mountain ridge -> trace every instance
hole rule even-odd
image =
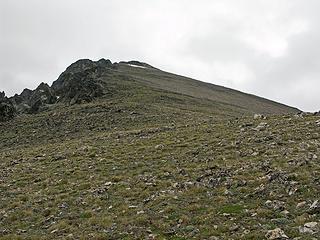
[[[24,89],[21,94],[16,94],[11,98],[2,97],[2,99],[6,98],[5,103],[15,110],[15,115],[27,113],[36,113],[48,109],[52,105],[63,102],[70,105],[90,102],[109,93],[110,93],[108,78],[113,77],[117,77],[120,82],[122,77],[149,87],[206,100],[213,101],[219,104],[231,105],[245,112],[268,114],[277,114],[298,112],[301,110],[268,99],[249,94],[233,89],[197,80],[163,71],[143,62],[133,61],[113,63],[108,59],[101,59],[97,61],[93,61],[89,59],[81,59],[68,66],[65,71],[61,73],[57,80],[53,82],[51,86],[45,83],[41,83],[35,90]],[[3,117],[3,119],[11,119],[12,113],[9,117]],[[111,90],[118,91],[116,87]],[[114,85],[118,85],[115,81]]]

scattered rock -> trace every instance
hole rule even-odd
[[[319,200],[314,201],[313,203],[310,207],[308,211],[308,213],[313,214],[315,214],[320,213],[320,205]]]
[[[158,144],[160,145],[156,145],[155,148],[156,149],[163,149],[164,147],[164,145],[162,144]]]
[[[272,201],[271,200],[267,200],[265,203],[265,205],[269,208],[276,210],[284,211],[285,209],[285,203],[281,201],[276,200]]]
[[[254,114],[254,120],[257,120],[266,119],[266,116],[265,116],[261,114]]]
[[[279,239],[289,239],[289,237],[285,234],[283,230],[279,228],[276,228],[276,229],[268,231],[266,235],[265,236],[266,238],[270,240]]]
[[[240,226],[235,224],[233,225],[228,229],[233,232],[234,232],[239,230],[240,228]]]
[[[298,203],[296,207],[297,208],[301,208],[305,207],[307,202],[305,201]]]
[[[209,240],[219,240],[219,237],[215,236],[211,236],[210,238],[209,236]]]
[[[319,231],[319,227],[317,222],[308,222],[310,223],[305,223],[304,226],[300,226],[299,228],[299,232],[302,233],[314,234],[318,232]]]
[[[263,131],[267,128],[268,124],[264,122],[262,122],[255,128],[254,129],[254,130],[259,131]]]
[[[103,185],[107,186],[111,186],[113,184],[110,180],[109,182],[107,182]]]

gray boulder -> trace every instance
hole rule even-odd
[[[84,59],[85,60],[80,60],[74,63],[66,69],[52,85],[52,89],[59,100],[57,101],[67,103],[72,105],[81,103],[90,102],[96,98],[102,96],[104,93],[102,84],[99,80],[99,76],[107,69],[105,68],[113,65],[109,60],[102,59],[97,62],[94,62],[90,60]]]

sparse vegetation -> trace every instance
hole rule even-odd
[[[123,72],[113,72],[107,79],[110,94],[85,104],[68,106],[61,103],[50,106],[44,111],[33,115],[20,115],[11,121],[0,124],[0,239],[265,239],[267,232],[279,228],[290,238],[319,239],[318,227],[303,233],[305,223],[319,222],[320,205],[315,201],[320,200],[320,164],[319,116],[291,113],[269,116],[265,119],[254,119],[250,111],[236,106],[162,89],[123,77]],[[143,69],[127,70],[133,75]]]

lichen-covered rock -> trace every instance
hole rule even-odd
[[[283,239],[289,239],[289,237],[285,234],[283,230],[279,228],[276,228],[276,229],[268,231],[266,235],[265,236],[266,238],[270,240]]]
[[[314,234],[318,232],[319,230],[318,223],[316,222],[308,222],[310,223],[305,223],[304,225],[299,227],[299,232],[302,233]]]

